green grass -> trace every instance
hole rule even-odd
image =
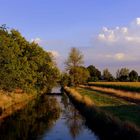
[[[133,123],[139,127],[140,127],[140,106],[135,104],[116,97],[111,96],[103,94],[99,92],[93,91],[88,89],[80,88],[75,89],[83,96],[85,96],[85,95],[89,97],[93,101],[96,106],[105,111],[106,111],[111,114],[117,117],[123,121],[129,121]]]

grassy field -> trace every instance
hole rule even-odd
[[[128,121],[133,123],[137,126],[140,127],[140,106],[136,104],[126,101],[122,99],[120,99],[116,97],[111,96],[103,94],[102,93],[87,89],[83,88],[77,88],[76,90],[83,96],[88,96],[93,101],[96,106],[105,111],[106,111],[111,114],[117,117],[121,120],[124,121]]]
[[[95,86],[108,88],[112,88],[122,90],[134,92],[140,92],[140,82],[89,82],[88,84],[91,86]]]
[[[92,95],[93,92],[93,90],[91,94],[90,91],[86,89],[76,88],[78,89],[66,87],[64,89],[68,96],[75,106],[86,119],[86,122],[93,131],[102,136],[103,139],[116,140],[120,139],[135,140],[140,140],[140,128],[132,122],[136,122],[137,124],[137,121],[133,121],[135,120],[129,122],[125,121],[121,121],[122,119],[120,120],[119,117],[115,117],[116,115],[114,114],[113,116],[113,110],[112,112],[108,109],[105,108],[108,107],[114,107],[123,105],[125,106],[130,105],[128,106],[133,106],[136,104],[132,104],[128,102],[121,100],[115,99],[112,97],[113,99],[109,99],[105,96],[101,100],[101,96],[99,99],[98,94],[94,99]],[[138,112],[138,108],[134,110]],[[137,118],[136,118],[137,120],[139,119]],[[99,94],[101,93],[96,93]]]

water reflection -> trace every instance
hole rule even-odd
[[[45,95],[33,101],[25,107],[26,108],[21,111],[17,112],[0,124],[0,140],[37,140],[35,139],[42,140],[81,140],[90,139],[97,140],[98,138],[97,136],[86,127],[84,118],[83,118],[70,102],[68,97],[64,94],[62,95],[64,96],[51,96]],[[60,88],[56,88],[51,92],[55,93],[60,92]]]
[[[52,98],[45,96],[31,102],[23,111],[19,111],[17,112],[9,118],[8,118],[3,122],[0,125],[0,140],[19,140],[17,139],[23,140],[27,140],[36,139],[38,135],[40,135],[47,131],[49,132],[55,123],[56,121],[60,116],[60,106],[59,106],[57,101],[56,98]]]
[[[85,131],[87,132],[84,135],[88,137],[87,138],[97,139],[97,137],[89,130],[88,129],[85,125],[85,121],[83,117],[79,114],[79,111],[75,109],[75,108],[71,103],[69,100],[69,98],[64,94],[62,97],[61,102],[63,105],[63,115],[65,119],[65,125],[68,127],[69,131],[70,135],[71,133],[72,139],[79,139],[79,136],[83,135],[84,132]]]

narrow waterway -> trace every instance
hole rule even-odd
[[[32,139],[39,140],[99,140],[98,136],[97,136],[87,127],[84,119],[80,114],[75,108],[69,100],[69,99],[65,94],[61,96],[54,96],[44,95],[41,97],[31,102],[22,110],[17,112],[0,123],[0,140],[19,140],[17,139],[24,140],[34,140]],[[54,88],[52,92],[55,93],[61,92],[59,86],[58,88]]]

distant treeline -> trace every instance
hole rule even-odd
[[[88,66],[87,68],[89,72],[90,76],[88,79],[88,81],[102,81],[100,80],[105,81],[116,81],[127,82],[131,81],[129,82],[135,82],[140,81],[140,77],[136,71],[135,70],[131,70],[131,71],[127,68],[122,68],[117,70],[116,73],[116,77],[113,76],[108,69],[109,68],[104,69],[102,73],[101,72],[101,71],[94,66],[92,65]]]
[[[105,81],[117,81],[126,82],[130,81],[131,82],[135,82],[140,81],[140,77],[136,71],[135,70],[131,70],[131,71],[127,68],[122,68],[117,70],[116,73],[116,77],[113,76],[108,69],[109,68],[104,69],[102,73],[101,72],[99,69],[92,65],[90,65],[87,67],[83,66],[83,56],[80,51],[76,48],[71,48],[71,50],[67,59],[65,63],[66,68],[66,72],[62,74],[61,83],[62,86],[66,85],[70,86],[71,85],[76,85],[83,84],[87,82]]]
[[[59,72],[54,62],[53,61],[53,57],[50,53],[45,51],[36,43],[27,41],[16,29],[8,30],[4,24],[0,28],[0,88],[1,90],[12,91],[19,90],[17,91],[30,92],[39,91],[46,92],[50,90],[55,84],[59,75]]]

